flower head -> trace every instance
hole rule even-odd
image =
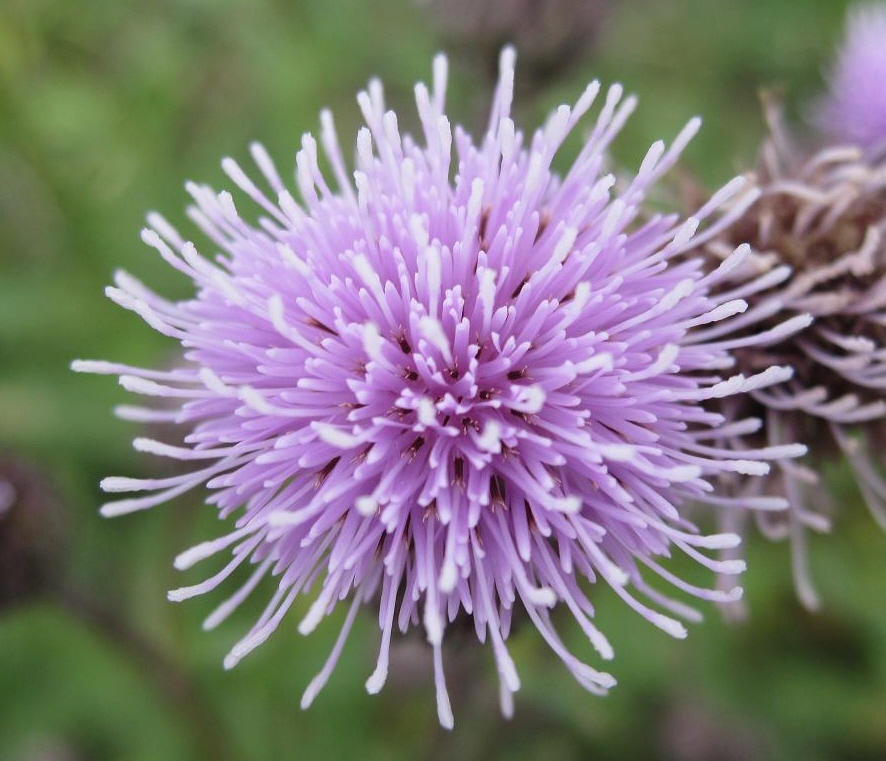
[[[846,38],[836,57],[829,76],[830,91],[819,105],[817,117],[819,124],[834,142],[847,142],[859,145],[866,149],[873,149],[886,145],[886,32],[886,3],[853,6],[848,15]]]
[[[0,611],[60,589],[66,551],[63,526],[64,507],[46,472],[33,464],[17,457],[2,456],[0,460]]]
[[[795,314],[810,313],[815,321],[792,337],[736,352],[738,367],[747,373],[774,363],[785,363],[796,369],[792,380],[773,389],[756,389],[744,398],[725,401],[727,416],[755,416],[766,420],[760,437],[769,445],[798,440],[810,442],[812,468],[786,460],[766,478],[742,484],[744,493],[758,493],[763,489],[787,495],[791,506],[787,513],[756,513],[759,526],[770,538],[791,538],[795,581],[801,601],[811,609],[819,604],[807,567],[805,530],[828,531],[833,508],[819,482],[818,466],[835,456],[846,456],[854,471],[860,489],[877,522],[886,529],[886,483],[871,461],[886,433],[886,164],[886,156],[876,159],[854,146],[830,146],[808,155],[785,130],[777,102],[765,103],[771,133],[762,146],[756,181],[761,195],[731,227],[702,246],[715,261],[729,254],[737,241],[750,242],[753,254],[723,285],[742,294],[750,306],[743,319],[755,321],[753,326],[738,326],[741,332],[754,334]],[[725,516],[724,529],[740,531],[744,516],[733,511]]]
[[[75,370],[117,374],[126,389],[174,404],[175,409],[122,408],[121,416],[140,421],[173,421],[188,428],[181,446],[138,437],[135,448],[195,464],[193,471],[163,479],[107,478],[102,485],[108,492],[148,492],[104,505],[106,516],[147,509],[204,483],[221,517],[237,516],[227,533],[184,552],[175,562],[180,569],[232,548],[229,563],[204,582],[169,593],[177,601],[213,590],[240,565],[254,565],[253,575],[205,623],[217,625],[268,575],[279,585],[263,615],[225,660],[231,667],[270,635],[298,596],[320,587],[298,630],[307,635],[342,600],[350,598],[349,613],[329,660],[304,694],[308,705],[329,676],[359,607],[378,599],[381,651],[366,689],[376,693],[385,682],[392,631],[422,625],[432,649],[440,721],[452,725],[441,650],[446,625],[461,614],[471,618],[480,641],[489,638],[501,682],[502,708],[508,714],[520,680],[506,645],[514,608],[523,608],[546,641],[588,691],[605,692],[615,681],[569,652],[555,631],[549,609],[564,604],[604,659],[613,649],[593,622],[592,585],[602,581],[643,617],[675,636],[685,636],[684,626],[664,611],[692,617],[692,610],[648,586],[641,567],[702,600],[734,600],[741,590],[707,590],[684,583],[658,561],[678,549],[717,572],[738,573],[743,563],[712,559],[699,550],[732,546],[734,534],[702,535],[679,512],[687,500],[722,503],[710,484],[724,471],[758,475],[768,471],[767,459],[800,454],[801,446],[733,452],[710,439],[740,431],[701,403],[782,381],[791,371],[773,366],[748,376],[727,374],[734,361],[726,344],[709,333],[745,309],[742,299],[712,295],[715,284],[748,255],[741,247],[714,273],[703,272],[701,259],[672,261],[688,248],[697,225],[743,184],[731,183],[689,221],[674,215],[641,216],[645,193],[672,164],[699,125],[694,119],[669,148],[657,142],[622,188],[605,169],[604,153],[635,104],[612,86],[573,167],[560,179],[550,168],[556,151],[599,95],[592,83],[573,107],[561,106],[532,137],[524,137],[509,118],[514,74],[514,51],[505,49],[488,129],[478,143],[444,116],[446,58],[435,59],[433,88],[415,87],[422,137],[402,135],[376,81],[357,98],[368,126],[357,134],[356,172],[348,174],[328,112],[322,115],[321,140],[336,186],[319,171],[316,141],[307,134],[296,157],[297,203],[260,146],[252,154],[276,200],[269,199],[231,159],[222,163],[229,177],[266,215],[248,223],[229,194],[190,184],[194,220],[222,254],[209,261],[159,216],[151,215],[144,240],[197,285],[195,298],[171,303],[122,272],[107,295],[183,346],[181,366],[161,372],[101,362],[76,362]],[[782,507],[782,500],[762,498],[751,503],[762,508]],[[773,328],[772,336],[795,329],[795,321]]]
[[[593,52],[597,42],[602,38],[613,4],[610,0],[490,0],[480,3],[470,0],[419,0],[426,8],[433,27],[453,54],[465,59],[471,66],[472,71],[480,71],[494,82],[497,71],[496,63],[503,44],[511,42],[521,51],[521,76],[516,89],[537,93],[540,85],[567,71]]]

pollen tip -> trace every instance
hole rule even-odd
[[[386,682],[387,674],[387,669],[377,668],[367,680],[365,684],[365,688],[369,694],[376,694],[380,692]]]

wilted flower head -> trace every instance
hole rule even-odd
[[[494,79],[497,72],[496,64],[501,46],[512,42],[521,52],[521,82],[524,88],[533,87],[570,67],[592,51],[606,24],[612,4],[612,0],[487,0],[481,3],[474,0],[418,0],[428,6],[428,13],[441,37],[454,54],[460,53],[471,61],[474,70],[489,72],[490,79]]]
[[[819,105],[817,121],[834,142],[847,142],[859,145],[866,149],[886,147],[886,47],[886,3],[855,6],[850,9],[847,19],[846,39],[839,50],[829,75],[829,92]]]
[[[763,438],[768,445],[800,440],[811,444],[811,468],[785,460],[765,479],[744,483],[745,493],[758,493],[763,489],[787,495],[791,506],[787,514],[756,514],[763,533],[773,538],[791,537],[795,582],[801,601],[811,609],[819,604],[806,567],[805,529],[827,531],[832,510],[815,469],[834,455],[847,457],[855,473],[859,487],[877,522],[886,529],[886,483],[871,461],[886,441],[886,313],[886,158],[873,159],[857,147],[828,147],[808,155],[784,129],[778,104],[770,100],[765,105],[771,133],[763,144],[756,178],[760,191],[759,199],[724,233],[704,246],[715,261],[728,255],[737,241],[749,241],[754,252],[743,268],[736,268],[730,288],[751,304],[743,318],[757,323],[744,329],[751,335],[796,313],[811,313],[815,322],[789,339],[736,352],[738,367],[746,373],[781,362],[796,369],[791,381],[772,389],[756,389],[742,399],[724,401],[729,416],[764,418]],[[725,527],[738,531],[742,516],[733,512],[727,514]],[[751,286],[741,285],[742,278],[750,277]]]
[[[601,580],[642,617],[678,637],[685,627],[659,609],[692,617],[694,611],[651,588],[640,572],[644,568],[702,600],[733,600],[740,592],[701,589],[681,581],[658,562],[677,549],[717,572],[737,573],[743,563],[716,561],[699,551],[734,545],[735,535],[702,536],[678,511],[685,501],[730,502],[712,493],[711,481],[723,471],[763,475],[768,459],[802,452],[795,445],[734,453],[710,441],[738,430],[701,404],[784,380],[791,371],[771,366],[751,376],[722,376],[734,364],[726,343],[708,335],[747,306],[739,299],[711,295],[716,282],[748,254],[741,248],[714,273],[704,273],[700,259],[670,263],[690,245],[696,225],[743,183],[731,183],[691,220],[668,214],[639,219],[644,194],[675,161],[699,124],[694,119],[669,148],[657,142],[622,189],[604,169],[604,152],[635,105],[613,86],[572,168],[560,179],[550,165],[564,138],[594,103],[600,86],[591,84],[572,108],[563,106],[529,139],[510,120],[515,54],[506,48],[488,129],[478,143],[444,116],[446,58],[435,59],[433,90],[415,87],[422,139],[401,134],[376,81],[357,98],[368,126],[357,135],[356,172],[348,174],[328,112],[322,115],[321,141],[337,187],[320,172],[316,142],[307,134],[296,157],[297,203],[260,146],[252,153],[277,202],[268,198],[231,159],[222,163],[230,178],[267,214],[254,225],[241,216],[230,194],[190,184],[196,222],[222,253],[211,262],[156,214],[143,239],[198,286],[195,298],[170,303],[122,272],[107,295],[183,345],[181,366],[158,372],[101,362],[75,362],[77,370],[117,374],[126,389],[176,404],[174,411],[124,407],[121,416],[140,421],[174,421],[189,428],[182,447],[138,437],[136,449],[201,464],[192,472],[163,479],[106,478],[102,486],[109,492],[149,492],[105,505],[104,515],[117,515],[152,507],[205,483],[222,519],[237,514],[233,528],[177,557],[180,569],[232,547],[231,561],[203,583],[169,593],[177,601],[213,590],[240,565],[254,565],[252,576],[205,623],[214,627],[245,599],[264,576],[276,576],[278,589],[257,623],[225,659],[230,668],[271,634],[298,596],[320,587],[298,630],[307,635],[342,599],[351,598],[349,613],[331,656],[302,699],[307,706],[329,677],[359,607],[378,598],[381,651],[366,689],[376,693],[385,682],[392,632],[423,624],[433,655],[439,718],[452,726],[441,651],[445,627],[461,613],[471,618],[480,641],[490,640],[501,683],[502,709],[509,714],[520,681],[505,643],[515,608],[523,607],[542,636],[586,689],[601,694],[615,681],[572,655],[557,635],[549,609],[562,602],[604,659],[612,656],[611,646],[593,623],[592,584]],[[774,329],[770,339],[797,328],[797,319]],[[778,509],[783,501],[761,497],[755,506]]]
[[[57,587],[62,574],[64,555],[61,525],[62,508],[58,496],[48,482],[46,473],[32,464],[15,457],[3,457],[0,461],[0,609],[20,604],[51,591]]]

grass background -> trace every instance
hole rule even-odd
[[[343,138],[359,124],[354,95],[372,74],[380,76],[404,126],[412,126],[411,86],[430,75],[431,55],[445,46],[454,55],[449,114],[476,131],[490,88],[486,67],[463,53],[465,40],[443,34],[426,9],[407,0],[89,0],[5,0],[0,6],[0,468],[16,483],[26,516],[0,532],[0,578],[19,591],[0,606],[0,760],[28,761],[191,759],[583,759],[886,759],[886,627],[884,544],[851,484],[831,474],[845,510],[832,537],[812,539],[813,571],[827,606],[823,615],[805,614],[793,599],[786,548],[752,541],[746,586],[753,617],[744,626],[727,625],[713,609],[685,642],[672,641],[599,590],[599,622],[617,648],[612,669],[621,683],[606,700],[587,696],[531,630],[517,631],[511,644],[523,681],[512,723],[498,717],[495,676],[488,650],[453,637],[447,656],[457,729],[448,735],[437,728],[427,651],[408,640],[400,645],[389,685],[380,696],[368,697],[361,686],[374,665],[378,628],[369,612],[360,619],[331,682],[308,713],[297,708],[301,692],[325,658],[343,617],[335,615],[308,639],[297,634],[295,610],[272,639],[230,674],[220,660],[257,614],[258,599],[212,634],[198,626],[220,595],[175,606],[165,600],[165,590],[198,580],[201,570],[179,575],[170,564],[175,554],[219,529],[197,494],[141,515],[107,521],[98,518],[98,481],[105,475],[162,473],[162,464],[134,454],[127,445],[137,427],[113,419],[111,406],[128,400],[112,379],[76,376],[67,367],[75,357],[105,358],[145,365],[162,363],[173,347],[101,295],[115,268],[124,267],[166,294],[184,298],[190,289],[137,239],[146,211],[155,208],[186,230],[184,179],[226,186],[219,158],[230,154],[247,164],[248,141],[261,140],[283,168],[290,164],[303,132],[317,129],[319,108],[332,107]],[[845,4],[832,0],[639,0],[611,4],[607,25],[568,72],[549,71],[543,83],[520,93],[516,114],[525,127],[534,127],[551,106],[574,99],[590,78],[622,82],[642,100],[615,149],[630,167],[658,137],[671,138],[691,115],[701,114],[706,125],[685,154],[685,164],[713,186],[751,164],[762,132],[756,91],[763,85],[781,88],[796,119],[822,86],[822,69],[841,30]],[[576,632],[569,632],[577,652],[588,650]]]

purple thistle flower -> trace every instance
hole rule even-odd
[[[849,142],[870,150],[886,146],[886,4],[855,5],[848,13],[846,37],[829,74],[829,94],[819,103],[816,121],[834,142]]]
[[[262,616],[224,661],[230,668],[273,633],[297,596],[320,587],[298,630],[307,635],[345,598],[350,609],[331,656],[302,698],[306,707],[328,680],[359,607],[377,599],[381,641],[377,665],[365,686],[373,694],[385,684],[392,633],[422,624],[432,649],[440,723],[453,726],[441,650],[445,627],[461,614],[471,619],[481,642],[489,638],[500,679],[502,710],[509,715],[520,680],[506,645],[515,609],[523,608],[542,636],[586,690],[603,694],[615,681],[570,653],[554,629],[550,608],[563,603],[604,660],[614,650],[593,621],[592,585],[601,580],[642,617],[678,638],[686,632],[673,615],[697,619],[697,612],[648,585],[642,567],[701,600],[732,601],[742,590],[708,590],[683,582],[658,562],[677,549],[716,572],[736,574],[745,564],[709,558],[703,551],[735,545],[735,534],[703,535],[679,512],[685,502],[733,503],[711,490],[722,472],[765,475],[770,459],[801,454],[805,448],[791,445],[736,452],[712,442],[747,425],[706,410],[702,403],[784,381],[791,370],[772,366],[750,376],[722,374],[734,364],[730,349],[777,339],[807,321],[796,317],[762,336],[729,341],[713,334],[747,306],[741,298],[713,295],[714,286],[749,254],[741,247],[711,274],[699,259],[673,261],[692,245],[696,227],[744,184],[734,180],[688,221],[675,214],[643,216],[644,194],[674,163],[699,124],[693,119],[668,149],[658,141],[622,188],[604,168],[604,152],[636,104],[613,85],[573,167],[560,179],[550,169],[558,147],[596,100],[600,85],[590,84],[573,107],[561,106],[529,140],[510,121],[515,53],[505,49],[488,129],[478,144],[445,117],[446,58],[435,59],[433,90],[415,87],[422,142],[401,133],[376,80],[357,98],[368,126],[357,135],[356,172],[349,176],[328,112],[321,115],[321,142],[338,187],[332,189],[318,167],[317,143],[307,134],[296,157],[297,204],[262,148],[251,151],[277,202],[268,198],[231,159],[222,163],[228,175],[266,214],[254,225],[240,215],[230,194],[191,184],[192,218],[222,253],[211,262],[156,214],[143,239],[197,285],[194,299],[167,301],[122,272],[108,296],[183,345],[183,363],[171,371],[155,371],[102,362],[75,362],[74,370],[117,374],[126,389],[175,404],[175,409],[121,408],[120,416],[137,421],[172,421],[190,429],[180,446],[137,437],[136,449],[199,464],[192,472],[161,479],[105,478],[107,492],[148,492],[104,505],[109,517],[149,508],[205,483],[222,519],[238,514],[231,530],[178,556],[180,570],[232,547],[228,565],[202,583],[170,592],[178,601],[216,589],[239,565],[255,566],[250,578],[205,621],[213,628],[247,597],[263,577],[276,576],[278,587]],[[740,504],[763,509],[783,509],[784,500],[760,497]],[[742,211],[740,204],[705,233],[711,237]]]

